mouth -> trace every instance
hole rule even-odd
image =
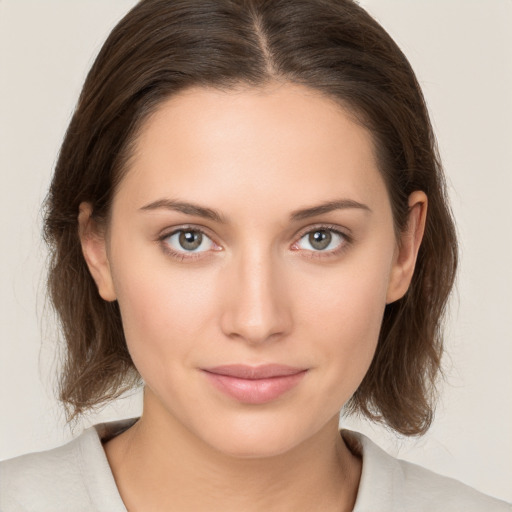
[[[211,384],[218,390],[239,402],[256,405],[271,402],[296,387],[308,371],[307,369],[275,364],[269,364],[260,366],[240,365],[226,365],[202,369],[203,373]]]

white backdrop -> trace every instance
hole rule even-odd
[[[399,440],[384,430],[350,419],[343,424],[366,433],[393,454],[454,477],[492,495],[512,502],[512,280],[512,216],[509,205],[512,183],[512,0],[435,0],[431,1],[393,0],[366,0],[359,2],[383,24],[408,56],[424,89],[440,145],[461,240],[462,256],[458,285],[447,330],[445,367],[448,375],[434,425],[427,435],[419,440]],[[0,294],[0,459],[56,446],[72,438],[51,389],[54,376],[52,320],[44,312],[44,262],[46,255],[40,235],[40,204],[46,192],[57,153],[86,72],[110,29],[135,2],[131,0],[0,0],[0,224],[2,247],[0,254],[1,283]],[[140,396],[135,394],[86,419],[84,425],[140,414]]]

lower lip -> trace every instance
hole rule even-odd
[[[247,379],[213,373],[205,371],[203,372],[209,380],[217,389],[240,402],[251,404],[262,404],[270,402],[278,398],[299,384],[306,372],[305,370],[296,374],[276,377],[257,379]]]

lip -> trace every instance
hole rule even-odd
[[[250,404],[262,404],[270,402],[278,398],[298,385],[306,373],[307,369],[277,364],[269,364],[257,366],[235,364],[233,365],[225,365],[202,369],[203,373],[212,385],[218,390],[240,402]]]

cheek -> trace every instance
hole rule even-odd
[[[342,405],[358,387],[369,367],[376,349],[385,307],[389,271],[388,258],[375,258],[371,265],[348,265],[337,272],[330,273],[329,278],[324,280],[322,289],[303,283],[310,291],[308,300],[302,304],[300,316],[304,319],[303,326],[307,333],[307,338],[315,341],[315,352],[320,359],[318,365],[326,370],[328,393],[339,400]]]
[[[145,381],[157,386],[176,386],[180,379],[185,379],[185,370],[192,368],[199,362],[202,353],[210,353],[212,340],[219,343],[223,337],[219,323],[225,306],[236,304],[228,295],[242,292],[235,287],[225,285],[229,281],[214,265],[191,269],[178,265],[170,265],[166,259],[137,247],[132,244],[129,251],[117,252],[128,256],[115,259],[113,275],[129,351],[136,367]],[[313,265],[309,262],[288,266],[282,277],[285,281],[283,288],[287,290],[282,299],[293,320],[287,343],[305,360],[322,369],[324,390],[333,400],[333,407],[341,406],[356,389],[368,369],[376,347],[384,310],[391,257],[391,252],[365,249],[349,255],[336,266]]]
[[[160,375],[173,375],[169,371],[174,365],[189,366],[193,364],[193,349],[201,345],[201,341],[208,338],[206,331],[211,312],[213,287],[208,287],[208,280],[183,271],[170,271],[169,265],[150,264],[132,265],[125,257],[116,268],[114,275],[125,335],[129,351],[136,367],[146,381],[150,375],[153,380]]]

